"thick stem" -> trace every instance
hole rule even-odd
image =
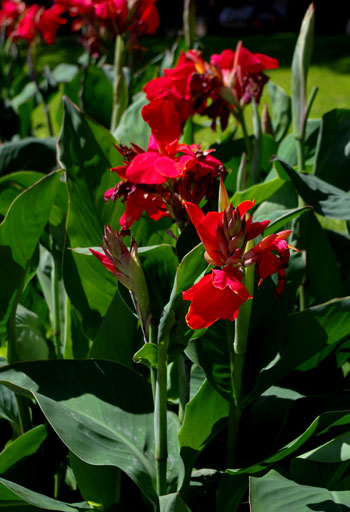
[[[183,23],[183,28],[185,41],[188,49],[192,49],[194,44],[195,30],[196,23],[195,18],[196,9],[195,0],[184,0]]]
[[[252,164],[253,151],[250,139],[248,134],[247,127],[245,121],[243,110],[239,104],[237,104],[237,106],[236,110],[239,122],[241,126],[245,144],[248,161],[251,166],[251,162]]]
[[[248,299],[240,307],[235,323],[235,335],[233,345],[228,332],[227,338],[230,355],[230,365],[231,381],[233,392],[233,401],[230,405],[228,425],[227,450],[226,465],[232,467],[235,461],[238,442],[239,428],[241,413],[240,403],[243,375],[244,364],[247,345],[252,305],[252,300]],[[243,282],[251,296],[253,295],[254,285],[254,265],[247,267],[245,276]],[[248,251],[253,244],[253,241],[250,241],[247,246]]]
[[[157,490],[158,496],[166,495],[167,483],[166,477],[167,469],[167,391],[167,355],[168,341],[161,341],[158,345],[158,364],[156,385],[155,400],[154,426],[155,440],[156,479],[157,483]]]
[[[124,40],[122,35],[117,35],[115,42],[114,63],[113,97],[113,106],[111,122],[111,131],[114,132],[118,125],[122,114],[125,108],[125,83],[122,69],[124,61]]]

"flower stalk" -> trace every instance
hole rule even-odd
[[[113,94],[113,106],[111,122],[111,131],[114,132],[118,126],[122,115],[127,105],[128,99],[127,85],[123,73],[124,55],[125,47],[123,35],[117,35],[115,42],[114,65]]]
[[[155,440],[156,481],[158,497],[166,494],[167,484],[166,473],[167,475],[167,459],[168,455],[167,442],[167,361],[168,339],[167,339],[158,343],[158,364],[156,381],[155,394],[154,428]]]

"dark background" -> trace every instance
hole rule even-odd
[[[310,2],[309,0],[251,0],[247,1],[233,0],[196,0],[196,16],[198,29],[205,32],[199,35],[230,35],[234,29],[235,35],[264,34],[279,32],[299,32],[301,22]],[[321,34],[342,34],[350,32],[350,0],[315,0],[316,14],[315,32]],[[173,35],[182,29],[183,1],[158,0],[156,4],[160,13],[161,23],[160,31],[165,34]]]

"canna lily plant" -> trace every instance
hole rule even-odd
[[[113,89],[111,78],[104,67],[71,65],[57,68],[51,77],[49,96],[60,132],[57,138],[16,137],[0,144],[0,348],[2,357],[0,371],[0,508],[50,510],[68,512],[129,510],[195,512],[205,510],[267,512],[346,509],[350,501],[348,472],[350,284],[347,223],[349,219],[347,109],[335,109],[319,119],[308,119],[314,95],[306,102],[306,81],[312,41],[314,7],[309,7],[293,61],[293,133],[288,134],[291,98],[276,84],[268,84],[273,114],[268,132],[257,122],[267,83],[266,71],[277,67],[277,60],[260,53],[252,53],[241,44],[205,59],[197,49],[179,50],[173,67],[169,51],[135,73],[128,69],[130,104],[110,131]],[[102,52],[106,43],[117,37],[116,76],[127,62],[125,48],[138,48],[139,37],[157,26],[156,2],[70,2],[64,3],[86,43],[90,31],[90,50]],[[5,1],[0,12],[3,38],[14,31],[26,8],[22,2]],[[249,102],[254,115],[253,133],[246,133],[252,152],[249,156],[243,131],[233,133],[232,126],[246,115]],[[26,89],[13,103],[20,115],[40,115]],[[186,2],[186,41],[192,42],[194,2]],[[246,180],[243,153],[247,153],[246,164],[257,172]],[[33,45],[44,36],[36,24]],[[8,112],[11,95],[0,106],[0,112]],[[72,102],[79,100],[91,115],[87,115]],[[33,19],[38,23],[46,10],[39,9]],[[69,95],[63,99],[61,122],[59,107],[63,91]],[[105,111],[102,125],[93,119]],[[30,134],[30,119],[22,133]]]

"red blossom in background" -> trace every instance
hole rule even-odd
[[[234,320],[237,316],[239,308],[243,302],[251,297],[242,282],[244,274],[244,268],[255,263],[255,269],[259,279],[259,287],[265,278],[274,273],[278,274],[278,283],[275,294],[279,295],[283,290],[285,279],[285,271],[289,261],[289,247],[285,239],[292,233],[288,230],[267,236],[251,249],[246,251],[247,243],[263,233],[270,221],[252,222],[252,217],[246,218],[246,214],[254,205],[254,201],[244,201],[235,208],[231,204],[222,212],[210,212],[205,215],[197,205],[190,203],[186,203],[186,209],[206,250],[205,259],[212,265],[221,267],[221,270],[214,269],[191,288],[183,293],[183,298],[192,302],[186,317],[187,324],[194,329],[207,327],[220,318]]]
[[[56,34],[61,25],[65,24],[66,20],[61,17],[64,11],[63,7],[54,4],[50,9],[45,9],[36,4],[34,4],[29,7],[25,7],[23,11],[21,8],[21,13],[13,30],[9,35],[16,41],[21,39],[26,40],[29,44],[34,42],[37,39],[43,38],[48,45],[53,44],[56,38]]]
[[[178,144],[181,132],[180,125],[180,119],[174,105],[166,100],[160,99],[153,101],[142,109],[142,115],[145,121],[150,125],[152,135],[146,152],[134,145],[131,149],[124,146],[117,148],[124,156],[124,166],[110,169],[119,175],[122,181],[117,184],[115,188],[106,192],[105,200],[121,198],[126,202],[126,210],[121,219],[122,233],[125,233],[144,210],[154,221],[164,216],[171,216],[180,227],[186,222],[187,216],[183,205],[185,201],[192,201],[198,204],[204,197],[208,198],[216,194],[217,177],[225,172],[224,165],[211,155],[211,151],[202,151],[199,145],[192,145]]]
[[[25,11],[26,9],[26,3],[14,0],[5,0],[2,4],[0,11],[0,27],[5,27],[6,37],[8,37],[13,31],[18,20]]]
[[[61,6],[73,17],[72,31],[81,31],[81,41],[91,54],[97,56],[102,52],[107,52],[107,45],[114,41],[117,35],[121,35],[126,33],[130,34],[129,49],[133,49],[136,45],[136,41],[144,34],[155,34],[160,22],[158,11],[155,5],[155,0],[139,0],[133,1],[129,0],[55,0],[57,4]]]
[[[147,98],[151,101],[158,98],[166,99],[173,103],[180,117],[182,125],[194,113],[207,116],[213,120],[212,126],[214,130],[219,117],[222,130],[226,128],[230,112],[234,112],[235,105],[249,103],[253,97],[259,102],[263,87],[269,78],[263,73],[264,70],[278,68],[278,60],[262,54],[254,54],[239,44],[236,51],[230,50],[225,50],[220,54],[213,54],[209,63],[205,61],[201,52],[197,50],[191,50],[187,52],[181,52],[177,65],[174,69],[164,69],[164,76],[150,81],[144,88]]]

